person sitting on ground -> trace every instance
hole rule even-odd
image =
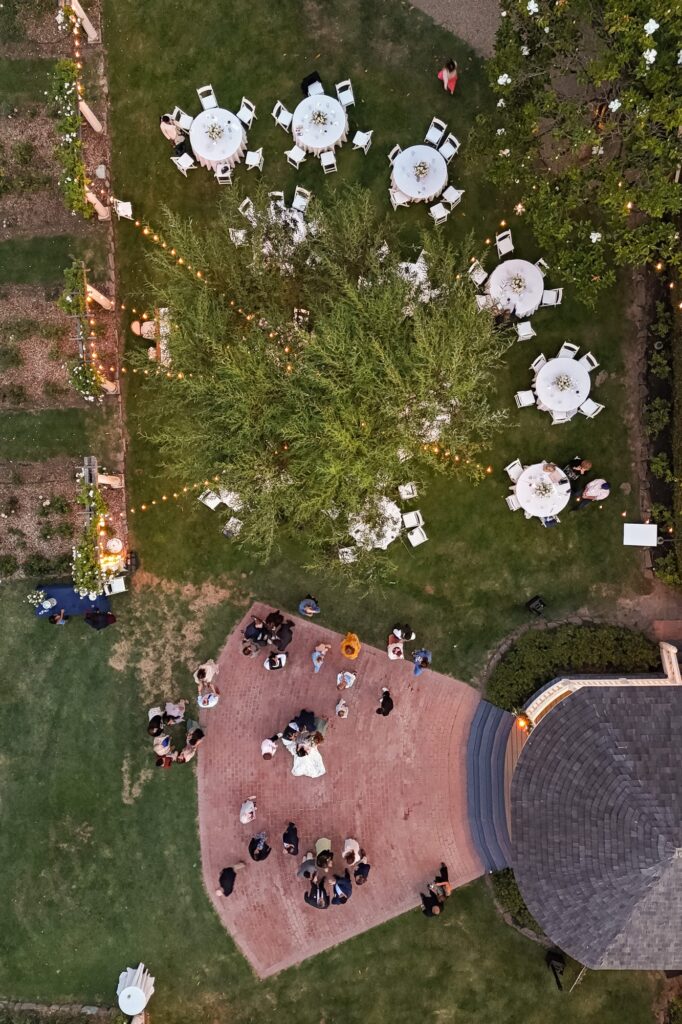
[[[265,625],[270,636],[275,633],[285,620],[279,609],[269,613],[265,620]]]
[[[361,858],[354,870],[354,880],[356,885],[359,886],[363,885],[367,882],[371,867],[367,861],[367,857],[364,850],[360,849]]]
[[[336,716],[342,719],[348,718],[349,713],[349,709],[346,701],[341,697],[337,702],[335,709]]]
[[[313,711],[303,708],[289,724],[296,727],[299,730],[305,730],[309,732],[315,731],[317,719]]]
[[[203,708],[210,708],[215,706],[219,701],[220,692],[217,687],[213,682],[219,671],[218,665],[211,659],[201,665],[194,674],[198,694],[197,701],[198,705]]]
[[[278,737],[275,733],[272,737],[264,739],[261,743],[261,750],[262,758],[267,761],[271,760],[276,754],[278,747]]]
[[[297,855],[299,848],[299,839],[296,824],[290,821],[282,836],[283,848],[284,852],[291,855]]]
[[[315,673],[319,673],[324,661],[326,655],[331,648],[329,644],[322,642],[317,645],[311,655]]]
[[[266,859],[271,853],[271,848],[267,843],[267,833],[263,831],[253,836],[249,843],[248,849],[250,857],[255,861],[261,861]]]
[[[582,477],[592,469],[592,463],[576,455],[562,470],[571,483],[572,486],[579,483]]]
[[[271,641],[278,651],[284,652],[293,639],[293,632],[294,624],[292,620],[286,620],[278,627],[272,637]]]
[[[177,703],[171,702],[166,702],[163,717],[164,725],[176,725],[182,722],[184,718],[187,701],[182,697]]]
[[[149,734],[154,737],[159,736],[163,731],[163,709],[160,707],[154,707],[148,710],[148,725],[147,730]]]
[[[298,608],[299,614],[311,618],[320,613],[321,610],[317,601],[317,599],[308,594],[299,604]]]
[[[353,867],[360,861],[361,857],[360,846],[357,840],[353,838],[345,838],[344,845],[342,852],[342,857],[344,861],[349,867]]]
[[[317,875],[317,867],[315,857],[312,851],[307,852],[296,873],[296,878],[316,879]]]
[[[387,655],[390,660],[404,660],[404,648],[403,641],[398,639],[394,633],[391,633],[387,640]]]
[[[323,876],[320,880],[311,880],[310,890],[304,894],[304,901],[310,906],[317,909],[328,909],[330,902],[329,894],[326,889],[325,880]]]
[[[458,79],[457,63],[451,59],[446,61],[437,76],[442,83],[444,91],[449,91],[451,95],[454,94],[455,89]]]
[[[256,801],[256,797],[255,795],[248,798],[242,803],[239,816],[240,820],[240,823],[245,824],[249,823],[255,819],[257,806]]]
[[[323,837],[317,840],[315,847],[316,865],[320,869],[327,871],[333,862],[333,852],[331,848],[331,840]]]
[[[158,756],[168,755],[172,753],[172,742],[171,737],[163,733],[155,736],[153,742],[153,747],[154,753]]]
[[[361,647],[359,639],[357,635],[351,632],[348,632],[341,641],[341,653],[350,660],[354,660],[358,657]]]
[[[178,756],[178,763],[188,763],[193,759],[199,746],[205,738],[205,734],[196,721],[189,720],[187,724],[187,733],[186,744],[184,748]]]
[[[357,678],[356,674],[348,671],[337,674],[337,690],[342,691],[351,688],[354,684]]]
[[[53,614],[48,617],[48,621],[52,624],[59,625],[66,625],[70,618],[70,616],[66,614],[65,610],[62,608],[58,614]]]
[[[272,652],[265,660],[264,665],[265,669],[270,671],[282,669],[285,667],[287,659],[287,653],[276,653]]]
[[[160,129],[165,138],[174,144],[179,143],[184,137],[180,128],[176,125],[168,114],[165,114],[160,117]]]
[[[132,331],[136,336],[141,337],[146,340],[156,340],[156,324],[155,320],[143,320],[145,321],[133,320],[130,326]]]
[[[245,863],[240,861],[229,867],[222,869],[219,878],[219,887],[215,890],[215,894],[219,896],[226,897],[230,896],[233,890],[237,872],[245,868]]]
[[[413,657],[414,664],[413,675],[418,676],[426,669],[430,667],[432,660],[432,652],[424,648],[422,648],[414,652]]]
[[[259,645],[254,642],[247,642],[242,645],[241,652],[243,656],[252,658],[258,656],[259,650]]]
[[[104,612],[97,609],[93,609],[86,612],[84,618],[85,623],[92,628],[98,631],[106,628],[117,621],[115,616],[111,611]]]
[[[251,621],[246,627],[243,632],[244,639],[255,643],[262,646],[266,644],[270,637],[270,631],[264,620],[254,616]]]
[[[409,624],[400,625],[399,623],[393,626],[392,632],[399,641],[408,642],[414,641],[416,639],[416,635]]]
[[[155,765],[160,768],[165,769],[170,768],[177,758],[177,754],[173,751],[171,754],[165,755],[160,756],[156,758]]]
[[[593,502],[606,500],[610,493],[610,484],[605,480],[600,478],[594,480],[587,484],[578,500],[577,511],[590,506]]]
[[[346,869],[343,875],[334,875],[333,891],[334,895],[331,901],[333,905],[342,905],[348,902],[352,895],[352,883],[349,871]]]
[[[428,917],[440,915],[442,906],[443,900],[430,891],[428,894],[420,893],[421,907],[422,912]]]
[[[439,872],[435,877],[433,882],[428,885],[429,891],[443,901],[451,895],[452,891],[452,886],[449,881],[448,869],[444,862],[441,862]]]
[[[386,717],[391,713],[394,707],[394,703],[387,687],[383,687],[381,692],[380,705],[376,710],[376,714]]]

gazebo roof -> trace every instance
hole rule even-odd
[[[554,943],[590,968],[637,969],[682,969],[682,717],[682,686],[657,686],[587,687],[565,699],[547,714],[531,735],[519,759],[512,783],[512,836],[514,872],[527,906]]]

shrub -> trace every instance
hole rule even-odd
[[[511,869],[506,869],[493,873],[492,881],[495,898],[503,910],[511,915],[515,923],[521,927],[527,928],[541,935],[543,931],[526,906]]]
[[[653,351],[649,359],[649,369],[652,375],[662,380],[666,380],[670,378],[671,374],[671,367],[669,359],[659,351]]]
[[[649,464],[650,470],[653,476],[667,483],[672,483],[675,479],[669,458],[666,452],[659,452],[651,458]]]
[[[73,530],[69,522],[65,521],[61,521],[56,523],[45,523],[41,528],[40,533],[40,537],[45,540],[50,540],[54,538],[69,538],[73,535]]]
[[[542,686],[557,676],[564,674],[602,674],[637,673],[660,669],[660,659],[657,645],[640,633],[613,626],[561,626],[550,629],[526,632],[492,672],[488,683],[486,696],[489,701],[511,711],[523,705]]]
[[[83,157],[83,146],[80,136],[81,120],[78,108],[78,94],[76,86],[78,79],[78,69],[75,61],[69,60],[61,60],[56,63],[53,78],[53,103],[57,119],[57,129],[60,139],[56,154],[62,168],[59,182],[67,208],[89,219],[93,214],[93,209],[86,199],[85,194],[88,183],[87,173]]]
[[[16,346],[10,345],[0,347],[0,371],[16,368],[22,366],[23,360],[20,350]]]
[[[12,406],[24,404],[27,398],[26,390],[23,385],[11,384],[2,392],[2,399]]]
[[[17,513],[20,507],[20,502],[17,495],[12,494],[7,499],[2,510],[5,516],[11,516]]]
[[[672,1000],[668,1006],[667,1011],[666,1024],[682,1024],[682,999],[677,998]]]
[[[654,437],[663,431],[670,421],[672,407],[669,401],[661,397],[657,397],[645,406],[645,430],[649,437]]]
[[[71,560],[69,555],[62,555],[50,558],[37,553],[34,553],[25,560],[22,567],[25,573],[29,577],[55,576],[68,575],[70,568]]]
[[[10,554],[0,554],[0,577],[6,577],[11,575],[17,571],[19,566],[16,558]]]
[[[680,572],[677,555],[675,550],[671,549],[661,558],[655,560],[654,567],[654,571],[657,578],[662,582],[672,587],[678,588],[682,587],[682,575]]]
[[[53,514],[62,515],[68,514],[70,507],[69,503],[66,498],[60,495],[56,495],[44,500],[50,503],[41,502],[38,509],[38,513],[42,518]]]

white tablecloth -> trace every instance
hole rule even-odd
[[[485,286],[486,290],[499,306],[513,311],[520,319],[534,313],[540,305],[544,288],[544,280],[541,271],[533,264],[527,261],[518,259],[509,259],[499,264],[491,273]],[[512,286],[512,281],[516,278],[522,279],[522,286],[519,292]]]
[[[563,471],[557,468],[553,473],[557,480],[553,480],[543,469],[544,462],[526,467],[517,481],[515,488],[516,497],[524,510],[534,516],[545,517],[556,515],[568,504],[571,495],[570,484]],[[536,487],[542,483],[551,485],[551,491],[546,495],[536,493]]]
[[[381,498],[378,508],[380,518],[378,526],[372,527],[367,523],[358,519],[350,524],[350,534],[359,545],[364,548],[379,548],[385,550],[399,535],[402,522],[400,510],[396,503],[386,498]]]
[[[590,378],[589,371],[575,359],[565,358],[555,358],[548,361],[538,372],[534,385],[534,389],[540,402],[550,410],[558,412],[576,411],[589,395],[590,387]],[[565,391],[559,390],[555,383],[557,377],[564,375],[570,377],[572,382],[571,387]]]
[[[190,130],[190,143],[195,156],[200,165],[214,170],[225,164],[232,167],[240,161],[246,150],[246,134],[243,126],[236,116],[229,111],[220,107],[204,111],[194,118]],[[207,133],[209,125],[213,123],[218,123],[223,129],[223,136],[213,141]]]
[[[332,149],[346,141],[348,128],[348,120],[344,109],[337,99],[325,94],[307,97],[300,102],[294,111],[292,123],[292,135],[295,143],[302,149],[315,155]],[[325,114],[328,122],[323,125],[315,124],[312,119],[316,111]]]
[[[427,145],[416,145],[403,150],[394,161],[391,179],[393,186],[416,202],[429,202],[441,194],[447,184],[448,176],[447,162],[436,149]],[[428,165],[427,173],[420,179],[416,177],[414,169],[416,165],[423,162]]]

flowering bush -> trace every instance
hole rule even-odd
[[[45,601],[47,596],[45,590],[36,590],[29,592],[25,600],[33,606],[36,607],[40,605]]]
[[[86,199],[85,194],[88,182],[83,155],[83,146],[80,136],[81,118],[78,106],[79,97],[77,88],[78,70],[75,60],[61,60],[56,63],[52,78],[53,86],[52,100],[57,122],[57,129],[60,139],[56,153],[62,169],[59,182],[66,205],[71,210],[88,218],[92,217],[93,209]]]
[[[69,379],[71,384],[78,393],[87,401],[93,402],[101,400],[102,384],[102,376],[98,370],[91,364],[82,359],[71,368]]]
[[[61,295],[57,302],[58,307],[68,315],[85,317],[87,313],[86,291],[87,285],[83,263],[75,260],[70,267],[64,269],[64,287]]]
[[[79,545],[74,547],[72,551],[72,577],[74,588],[82,598],[89,593],[99,594],[103,592],[104,580],[100,568],[96,529],[89,528],[85,533]]]

